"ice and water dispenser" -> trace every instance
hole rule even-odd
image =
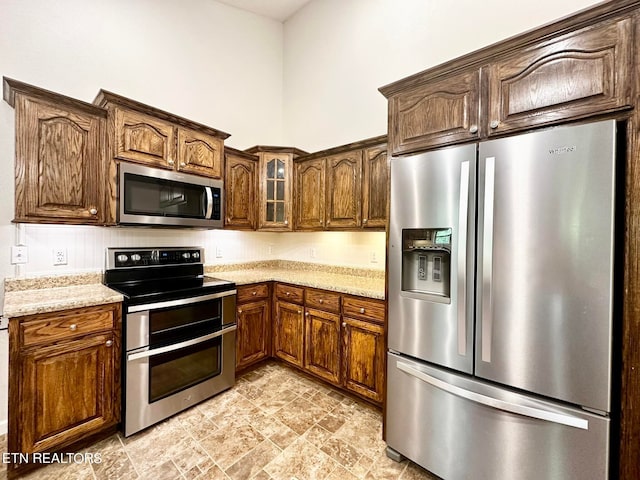
[[[402,291],[407,292],[426,295],[430,300],[449,303],[450,299],[450,280],[452,228],[423,228],[421,229],[403,229],[402,234]]]

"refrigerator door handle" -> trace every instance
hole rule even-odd
[[[496,409],[515,414],[560,424],[585,430],[588,430],[588,420],[564,414],[505,401],[485,395],[467,390],[463,388],[453,385],[413,368],[410,364],[405,363],[398,361],[397,368],[437,388],[446,392],[476,403]]]
[[[495,157],[487,157],[485,160],[485,178],[484,189],[483,222],[482,265],[482,312],[480,320],[481,324],[481,359],[485,362],[491,362],[492,322],[492,292],[491,290],[492,284],[493,228],[494,194]]]
[[[469,161],[461,162],[460,181],[459,215],[458,222],[458,242],[457,277],[458,281],[457,290],[458,294],[457,311],[457,334],[458,354],[463,356],[466,355],[467,340],[466,339],[466,327],[467,317],[466,313],[467,305],[467,293],[466,289],[467,275],[467,246],[468,224],[469,190]]]

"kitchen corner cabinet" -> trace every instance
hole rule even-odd
[[[95,106],[9,79],[4,78],[4,99],[15,108],[16,161],[15,166],[15,222],[28,222],[78,224],[102,224],[105,220],[105,190],[104,181],[107,171],[107,167],[103,141],[106,127],[106,112]]]
[[[245,151],[255,155],[259,158],[258,165],[258,206],[257,210],[258,220],[258,229],[272,231],[291,231],[293,227],[292,211],[293,189],[293,160],[307,152],[291,147],[255,146]]]
[[[110,156],[114,159],[138,163],[153,167],[179,171],[185,173],[214,178],[221,178],[223,171],[223,142],[230,135],[217,130],[110,92],[101,90],[93,102],[108,111],[108,123],[110,146]]]
[[[257,167],[258,157],[226,147],[225,152],[225,211],[225,228],[244,229],[256,229],[256,203],[255,199]]]
[[[82,440],[113,428],[120,421],[120,360],[121,304],[113,304],[34,315],[10,319],[9,327],[10,354],[8,451],[27,453],[60,450]],[[21,464],[9,465],[10,470],[20,470]]]
[[[237,321],[236,344],[236,371],[240,371],[249,366],[269,357],[271,340],[271,328],[270,315],[271,305],[269,284],[263,283],[237,287]]]
[[[631,70],[633,63],[633,27],[631,18],[610,20],[553,37],[547,34],[539,41],[513,39],[487,48],[379,89],[389,100],[389,141],[392,154],[403,154],[490,136],[627,108],[632,105],[632,90]]]

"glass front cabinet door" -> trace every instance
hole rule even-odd
[[[257,146],[246,151],[259,156],[259,180],[258,229],[262,230],[283,231],[289,231],[293,229],[292,212],[292,179],[293,159],[307,153],[294,148]]]

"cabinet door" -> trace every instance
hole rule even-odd
[[[343,316],[343,349],[344,383],[346,388],[356,393],[379,403],[383,402],[384,390],[385,361],[384,334],[384,329],[382,325],[367,322]]]
[[[274,355],[288,362],[301,367],[303,366],[304,326],[303,306],[297,305],[277,300],[275,312],[276,315],[274,329]]]
[[[259,215],[259,229],[292,231],[293,223],[291,218],[292,186],[292,154],[262,152],[260,156],[260,192]]]
[[[478,138],[479,127],[480,70],[474,69],[470,71],[455,74],[446,78],[409,89],[389,98],[389,112],[390,120],[389,140],[393,154],[405,153]]]
[[[270,301],[266,300],[258,302],[238,305],[237,310],[236,353],[236,370],[240,370],[269,356],[269,343],[271,326],[269,320]]]
[[[305,344],[304,365],[307,370],[337,385],[341,383],[340,374],[340,315],[314,309],[307,309],[305,313]]]
[[[178,130],[178,162],[177,169],[185,173],[194,174],[214,178],[221,178],[222,174],[222,163],[223,141],[217,138],[197,131],[179,127]]]
[[[589,27],[547,42],[489,66],[486,76],[489,87],[489,135],[517,129],[530,128],[538,124],[552,123],[617,109],[631,104],[632,32],[632,22],[630,18],[596,27]]]
[[[16,178],[15,209],[16,221],[58,223],[104,223],[106,170],[104,140],[106,119],[65,105],[59,107],[53,104],[17,94],[15,106],[16,112]]]
[[[236,228],[255,229],[255,201],[256,177],[256,162],[251,160],[228,154],[227,153],[225,165],[225,226]]]
[[[362,226],[365,228],[385,228],[387,221],[388,202],[389,194],[389,163],[386,145],[382,146],[372,147],[364,150],[363,159],[363,187]]]
[[[338,228],[354,228],[361,226],[362,202],[361,188],[362,184],[362,149],[331,156],[326,159],[326,227],[331,229]]]
[[[115,107],[114,112],[115,147],[114,157],[123,160],[144,164],[149,166],[170,169],[174,169],[176,157],[175,148],[176,144],[175,137],[175,128],[172,124],[142,113]]]
[[[323,229],[325,218],[325,158],[320,158],[296,163],[295,173],[296,185],[295,193],[296,195],[295,205],[296,211],[295,217],[296,229],[305,230],[316,230]]]
[[[114,339],[113,334],[100,334],[77,340],[29,350],[21,354],[21,368],[19,412],[20,426],[19,432],[20,438],[19,446],[21,452],[33,452],[53,449],[116,423],[113,404],[116,394],[114,387],[115,368]]]

